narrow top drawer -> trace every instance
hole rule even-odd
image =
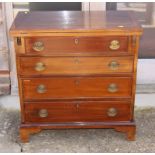
[[[60,54],[73,53],[84,53],[93,52],[91,53],[100,52],[128,52],[129,46],[128,44],[129,40],[127,36],[110,36],[104,37],[100,36],[94,37],[85,36],[75,37],[66,36],[66,37],[57,36],[55,37],[26,37],[25,40],[25,49],[27,54],[40,55]]]

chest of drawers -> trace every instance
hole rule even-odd
[[[134,20],[132,12],[125,12],[121,11],[113,12],[108,12],[95,11],[91,12],[69,11],[59,11],[55,12],[20,12],[15,19],[9,32],[13,36],[16,54],[17,73],[19,85],[19,91],[21,110],[21,118],[20,135],[23,142],[29,141],[29,135],[35,133],[39,132],[43,129],[83,128],[112,128],[118,131],[125,132],[127,136],[128,140],[134,140],[136,126],[134,120],[134,106],[136,79],[136,70],[138,50],[139,40],[142,30]]]

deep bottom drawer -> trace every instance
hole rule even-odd
[[[38,103],[40,102],[32,103],[25,103],[25,121],[28,122],[40,122],[44,123],[53,122],[81,122],[92,121],[96,122],[101,121],[127,121],[131,120],[131,107],[130,103],[122,101],[123,102],[117,101],[112,102],[104,101],[79,101],[75,102],[52,102]]]

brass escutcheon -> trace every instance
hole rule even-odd
[[[79,85],[80,84],[80,80],[76,79],[78,80],[75,80],[75,85]]]
[[[78,45],[79,41],[76,37],[75,42],[76,45],[77,43]]]
[[[74,62],[76,63],[74,64],[79,64],[80,62],[78,58],[75,58]]]
[[[39,41],[38,41],[34,43],[33,46],[33,50],[38,51],[39,52],[44,50],[44,46],[43,42]]]
[[[118,40],[112,40],[109,47],[111,50],[116,50],[120,48],[120,44]]]

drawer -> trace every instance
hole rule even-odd
[[[106,52],[110,51],[117,52],[115,51],[124,52],[128,52],[128,37],[124,36],[115,36],[95,37],[88,37],[84,36],[86,37],[26,37],[25,40],[25,49],[27,54],[34,54],[36,55],[41,54],[45,55],[52,54],[70,53],[89,52]]]
[[[19,69],[18,74],[31,76],[32,75],[73,75],[84,74],[82,75],[89,74],[104,74],[123,73],[131,73],[133,70],[133,57],[19,57]]]
[[[78,102],[80,101],[76,102],[43,102],[45,103],[35,102],[25,103],[25,121],[28,122],[45,122],[43,123],[50,122],[86,122],[93,121],[97,122],[102,121],[129,121],[131,118],[131,108],[129,103],[117,101],[112,102],[104,101],[85,101]]]
[[[31,100],[46,99],[44,100],[53,99],[60,99],[89,98],[120,97],[130,97],[131,95],[132,79],[129,77],[54,77],[50,78],[36,78],[22,79],[23,87],[24,100]]]

